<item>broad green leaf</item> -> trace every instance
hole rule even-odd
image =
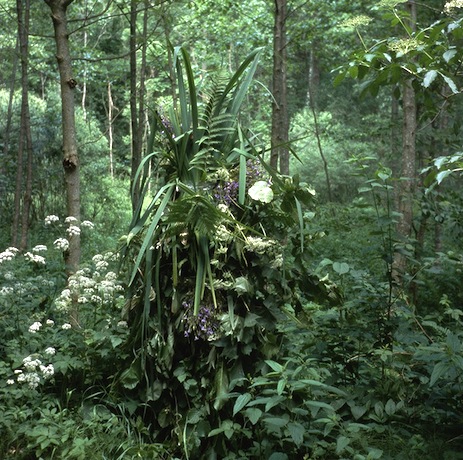
[[[288,455],[284,453],[280,452],[275,452],[271,454],[268,460],[288,460]]]
[[[251,287],[249,282],[245,277],[241,276],[241,277],[236,278],[234,285],[234,290],[239,294],[243,294],[251,291]]]
[[[252,394],[246,393],[241,395],[240,395],[235,402],[233,409],[233,416],[234,416],[244,408],[252,398]]]
[[[396,406],[395,402],[391,399],[389,399],[386,403],[384,409],[387,415],[391,416],[392,415],[396,412]]]
[[[289,422],[288,425],[287,429],[293,441],[298,447],[301,446],[304,440],[305,428],[303,425],[297,422]]]
[[[258,201],[265,203],[269,203],[274,199],[274,194],[272,189],[269,184],[265,181],[257,181],[254,185],[249,188],[248,193],[253,200]]]
[[[337,454],[341,454],[346,448],[350,443],[350,439],[345,436],[342,436],[342,435],[337,438],[336,447],[336,452]]]
[[[263,413],[260,409],[251,407],[247,407],[244,413],[249,419],[254,426],[258,421],[262,415]]]
[[[289,415],[285,414],[280,417],[266,417],[262,419],[266,424],[271,425],[272,425],[279,428],[283,427],[287,425],[289,421]]]
[[[333,270],[339,274],[341,275],[349,272],[350,268],[348,264],[344,262],[340,263],[341,262],[334,262],[333,265]]]
[[[277,386],[277,394],[281,396],[284,391],[287,381],[284,379],[280,379]]]
[[[265,360],[265,363],[270,367],[271,367],[274,372],[281,373],[284,371],[284,367],[280,364],[272,360]]]

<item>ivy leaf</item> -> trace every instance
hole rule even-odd
[[[257,181],[248,191],[249,196],[255,201],[259,201],[265,203],[269,203],[273,200],[274,196],[273,191],[270,186],[266,181]]]

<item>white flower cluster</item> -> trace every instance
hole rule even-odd
[[[55,215],[50,215],[45,217],[45,225],[51,225],[51,224],[59,221],[59,217]]]
[[[92,229],[94,228],[94,224],[91,221],[85,220],[81,223],[81,227]]]
[[[271,257],[273,257],[273,260],[270,265],[273,269],[280,268],[283,264],[283,255],[281,251],[281,245],[275,240],[268,238],[266,239],[258,237],[248,236],[246,238],[246,242],[245,249],[250,252],[253,252],[260,255],[266,254]]]
[[[9,247],[4,251],[0,253],[0,264],[6,261],[12,260],[17,254],[20,251],[15,247]]]
[[[42,323],[38,321],[36,322],[34,322],[29,328],[29,332],[31,333],[35,333],[39,331],[42,326]]]
[[[46,265],[46,261],[44,257],[36,254],[30,253],[32,252],[28,252],[24,254],[25,259],[31,262],[33,262],[39,265]]]
[[[78,226],[74,225],[70,225],[66,230],[69,236],[76,236],[80,235],[81,231],[81,230]]]
[[[44,365],[37,355],[30,355],[23,359],[23,364],[24,370],[20,369],[16,369],[14,372],[18,383],[27,383],[31,389],[36,389],[42,380],[44,381],[51,378],[55,373],[53,364]],[[14,379],[8,379],[6,383],[10,385],[14,384]],[[56,349],[50,347],[44,352],[48,355],[47,351],[53,350],[53,355]]]
[[[69,241],[65,238],[58,238],[53,243],[55,248],[64,252],[65,250],[66,252],[69,248]]]
[[[109,262],[114,259],[114,253],[110,253],[103,255],[99,254],[93,257],[94,269],[86,268],[79,270],[69,278],[67,288],[62,291],[60,295],[55,301],[56,308],[60,311],[66,312],[70,310],[74,298],[78,303],[85,304],[89,303],[100,306],[105,303],[111,303],[118,299],[119,293],[123,291],[123,287],[118,282],[116,273],[112,271],[106,271],[109,267]]]
[[[36,245],[32,250],[32,252],[42,252],[47,251],[47,246],[43,245]]]
[[[453,0],[446,2],[444,6],[444,11],[447,13],[451,13],[454,9],[459,8],[463,8],[463,0]]]

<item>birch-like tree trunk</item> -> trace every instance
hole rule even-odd
[[[76,219],[78,225],[80,222],[80,167],[78,153],[76,132],[74,90],[77,84],[73,77],[72,70],[72,65],[69,44],[69,34],[67,26],[67,9],[74,0],[43,0],[50,7],[54,28],[57,54],[56,55],[60,78],[62,112],[63,162],[66,191],[67,215]],[[76,233],[69,235],[69,249],[64,256],[68,275],[72,274],[78,269],[81,254],[80,235]]]

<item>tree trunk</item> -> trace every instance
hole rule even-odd
[[[80,224],[80,168],[77,145],[75,119],[74,90],[76,83],[72,75],[72,66],[69,45],[69,34],[67,28],[67,19],[66,14],[67,8],[74,0],[44,0],[50,8],[54,27],[57,52],[57,59],[60,78],[62,113],[63,157],[63,164],[67,198],[67,213],[69,217],[74,217]],[[68,275],[74,273],[79,267],[81,251],[79,234],[71,234],[69,238],[69,249],[64,256]]]
[[[417,109],[415,93],[413,86],[413,79],[409,78],[403,82],[403,124],[401,181],[398,188],[398,211],[400,215],[397,226],[397,231],[398,237],[402,242],[406,242],[411,235],[413,226],[413,203],[415,186],[416,166],[416,141],[417,119]],[[403,253],[396,253],[394,271],[394,276],[401,285],[401,278],[406,271],[407,259]],[[407,4],[410,14],[410,24],[412,31],[416,30],[416,6],[414,0],[409,0]]]
[[[22,91],[21,114],[21,123],[19,143],[23,146],[23,151],[25,150],[27,159],[26,168],[26,184],[23,199],[23,203],[21,221],[21,236],[19,248],[22,252],[27,248],[30,222],[30,211],[32,200],[32,172],[33,152],[30,119],[30,113],[28,95],[28,70],[29,40],[30,8],[30,0],[17,0],[18,29],[18,33],[20,45],[21,67],[21,83]]]
[[[16,77],[19,49],[19,37],[17,37],[16,42],[11,78],[10,85],[5,127],[3,133],[3,155],[0,155],[0,177],[5,177],[6,171],[4,167],[9,157],[10,136],[12,120],[14,95],[16,81]],[[5,196],[5,185],[7,185],[0,180],[0,196]],[[12,235],[14,234],[12,230]]]
[[[287,146],[289,137],[289,119],[287,103],[286,48],[286,18],[287,14],[286,9],[286,0],[275,0],[274,26],[273,43],[273,94],[274,100],[272,106],[271,156],[270,161],[271,166],[277,169],[279,164],[279,169],[282,174],[289,174],[289,150]]]
[[[114,176],[114,171],[113,150],[113,145],[114,141],[113,136],[113,116],[114,104],[112,96],[111,83],[108,79],[107,85],[108,101],[108,127],[109,149],[109,168],[110,176],[113,180]]]

